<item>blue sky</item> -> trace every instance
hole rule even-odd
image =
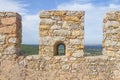
[[[40,20],[39,18],[39,14],[41,10],[84,10],[85,12],[85,44],[89,45],[94,44],[94,45],[103,43],[102,42],[102,25],[103,25],[102,21],[104,16],[106,12],[113,10],[119,10],[120,8],[120,0],[0,0],[0,11],[12,11],[20,13],[22,16],[22,21],[23,29],[22,36],[23,34],[22,43],[25,44],[39,44],[39,24]]]

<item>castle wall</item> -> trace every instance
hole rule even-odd
[[[106,56],[101,56],[85,57],[75,59],[73,58],[68,58],[64,56],[59,57],[57,56],[53,58],[46,57],[37,59],[34,58],[30,58],[30,57],[26,59],[27,63],[27,68],[26,72],[27,76],[26,75],[26,80],[38,80],[36,79],[45,80],[119,80],[120,78],[120,60],[118,59],[111,59]]]
[[[103,54],[109,56],[114,56],[118,57],[119,56],[120,58],[120,12],[118,11],[110,11],[112,12],[108,12],[105,16],[103,22]]]
[[[51,57],[55,55],[55,51],[56,45],[57,44],[61,42],[65,44],[66,47],[65,56],[72,57],[79,57],[83,56],[84,52],[83,53],[84,43],[84,11],[42,11],[40,14],[40,48],[39,55],[42,56],[51,56]]]
[[[6,13],[0,13],[0,39],[0,47],[3,49],[0,49],[1,51],[2,56],[0,58],[0,80],[120,80],[120,59],[117,57],[109,57],[105,51],[105,55],[97,56],[83,56],[83,53],[80,53],[84,50],[83,49],[84,46],[80,48],[73,48],[74,45],[77,46],[77,44],[80,46],[84,43],[82,42],[80,42],[79,44],[74,39],[71,45],[72,45],[72,50],[78,51],[78,50],[82,51],[79,53],[79,52],[73,55],[74,51],[70,53],[69,52],[62,56],[53,56],[54,52],[51,48],[55,47],[53,46],[55,42],[63,41],[68,47],[65,48],[68,50],[69,50],[69,43],[66,42],[67,39],[70,43],[71,38],[66,37],[64,33],[63,35],[65,36],[60,35],[61,33],[62,35],[61,30],[64,30],[64,29],[60,28],[60,31],[58,30],[60,33],[55,36],[55,33],[53,34],[54,36],[51,36],[49,35],[53,33],[47,34],[49,33],[45,34],[44,31],[50,32],[47,30],[51,30],[50,31],[52,30],[45,27],[50,27],[51,29],[51,26],[47,26],[46,24],[51,23],[51,19],[50,18],[50,23],[48,19],[45,19],[45,22],[43,17],[50,17],[49,14],[49,13],[54,14],[46,10],[46,12],[42,12],[41,16],[42,20],[41,19],[40,27],[40,34],[43,41],[40,41],[40,51],[41,51],[39,55],[33,55],[25,56],[21,55],[16,57],[15,55],[11,56],[13,54],[17,54],[19,53],[21,38],[21,21],[20,15],[19,15],[16,13],[10,13],[4,12]],[[71,16],[69,16],[68,20],[70,19],[70,23],[75,24],[79,24],[75,22],[74,23],[72,22],[78,18],[73,18],[77,16],[75,16],[71,18]],[[59,11],[59,12],[55,11],[54,16],[54,17],[58,15],[58,14],[62,16],[64,11]],[[81,25],[85,24],[83,20],[83,24],[79,23],[80,24],[79,27],[78,26],[73,26],[73,28],[77,27],[81,33],[84,29],[81,30]],[[80,41],[83,40],[83,34],[80,36],[75,36],[78,37],[82,37],[81,39],[77,38],[79,42]],[[9,39],[9,38],[13,38],[14,37],[16,38],[18,42],[14,41],[14,39],[10,40]],[[6,51],[6,48],[12,46],[16,48],[11,48]],[[66,13],[71,12],[68,14],[72,14],[71,10],[67,12],[64,12]],[[71,26],[70,25],[68,26],[70,27],[64,26],[68,28],[68,29],[65,29],[67,31]],[[56,40],[56,38],[58,36],[61,38]],[[57,26],[54,27],[55,29],[58,28],[58,23]],[[78,11],[77,13],[83,14],[83,11],[82,13]],[[74,33],[73,29],[69,31],[72,33],[73,31]],[[3,51],[5,51],[10,54],[5,54],[5,52]],[[50,44],[52,43],[48,41],[52,41],[53,43],[52,45]],[[62,25],[62,26],[59,27],[64,27],[63,26],[63,24],[59,24]],[[45,38],[49,36],[51,38]],[[7,45],[5,48],[4,45],[7,44]],[[3,23],[5,26],[6,27],[3,27]],[[66,39],[65,41],[63,38],[67,38]],[[12,22],[14,25],[14,26],[11,24]],[[45,30],[43,30],[41,29],[45,28]],[[44,53],[42,50],[46,51]],[[54,19],[59,19],[60,18],[56,18]],[[80,19],[81,21],[81,18],[77,19],[79,20]],[[69,21],[66,21],[67,24]],[[105,50],[106,49],[105,47],[107,46],[104,46]],[[13,42],[15,43],[11,43],[11,41]],[[65,13],[65,16],[64,17],[67,15]],[[43,20],[43,23],[42,25],[41,23],[42,23]],[[109,19],[108,17],[107,21]],[[61,19],[60,22],[62,22]],[[52,25],[56,24],[55,22],[54,24]],[[5,24],[7,24],[9,25],[5,25]],[[42,26],[43,24],[44,24],[44,26]],[[106,27],[105,30],[107,30]],[[103,34],[106,35],[106,33]],[[4,35],[5,37],[5,38],[3,37]],[[54,21],[57,22],[56,20]],[[63,23],[65,22],[64,20]],[[75,31],[77,30],[76,28]],[[72,39],[74,38],[73,36]],[[44,49],[43,47],[44,45]]]
[[[32,56],[23,57],[25,56],[20,56],[14,60],[13,57],[9,57],[1,61],[0,68],[0,79],[3,80],[120,80],[120,59],[114,58],[110,58],[106,56],[94,56],[84,57],[76,59],[70,59],[66,57],[60,56],[62,57],[53,57],[55,58],[43,57],[45,58],[41,57],[41,58],[37,55],[30,55]]]
[[[11,12],[0,12],[0,57],[3,55],[7,55],[18,54],[20,52],[21,38],[21,27],[22,29],[21,22],[21,16],[19,14]]]

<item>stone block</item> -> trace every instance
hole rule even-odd
[[[69,29],[70,25],[67,21],[64,21],[62,25],[62,29]]]
[[[53,30],[57,30],[61,29],[61,26],[59,25],[53,24],[55,25],[52,25],[50,29]]]
[[[66,21],[71,21],[80,22],[80,21],[79,17],[75,16],[65,16],[64,19]]]
[[[49,11],[41,11],[40,14],[40,18],[49,18],[51,14],[50,13]]]
[[[117,16],[115,11],[108,11],[110,12],[106,13],[106,18],[111,21],[117,20]]]
[[[42,24],[44,25],[40,25],[40,30],[49,30],[51,26],[50,25],[46,25]]]
[[[74,57],[78,58],[83,56],[84,52],[81,50],[79,50],[75,52],[71,55]]]
[[[72,35],[79,36],[83,36],[84,34],[84,32],[79,30],[73,30],[72,33]]]
[[[52,38],[54,39],[52,40],[57,41],[65,41],[65,37],[62,37],[56,36]]]
[[[82,44],[81,40],[79,39],[70,39],[70,44],[73,45],[78,45]]]
[[[67,38],[70,39],[76,39],[78,37],[74,35],[67,35]]]
[[[51,11],[51,15],[54,16],[65,16],[66,15],[66,11]]]
[[[4,25],[10,25],[15,23],[17,19],[16,17],[8,17],[10,18],[6,17],[8,18],[1,18],[1,24]]]
[[[108,27],[114,27],[112,28],[116,27],[120,27],[118,26],[120,25],[118,21],[107,21],[105,24],[106,29]]]
[[[51,16],[51,19],[59,21],[61,21],[63,19],[59,16]]]
[[[52,25],[57,21],[50,19],[41,19],[40,24],[41,25]]]
[[[68,64],[63,64],[62,66],[62,70],[68,70],[70,67],[70,65]]]
[[[40,34],[41,38],[43,36],[49,36],[48,30],[42,30],[41,32],[40,30]]]
[[[20,20],[21,20],[21,16],[17,13],[13,12],[0,12],[0,17],[2,18],[6,18],[15,17]]]
[[[65,36],[70,34],[70,31],[66,30],[54,30],[53,33],[54,36]]]
[[[2,34],[0,34],[0,45],[4,44],[6,41],[6,37],[5,39],[6,36]]]
[[[52,37],[46,36],[48,37],[41,37],[40,40],[40,45],[52,45],[53,40]]]
[[[70,23],[70,27],[68,27],[72,30],[76,29],[80,30],[81,28],[81,26],[77,23]]]
[[[18,41],[19,40],[15,37],[10,37],[12,38],[9,38],[8,42],[11,43],[17,43]]]
[[[15,46],[9,46],[4,50],[3,54],[8,54],[6,55],[10,54],[14,54],[17,53],[17,50]]]
[[[16,24],[15,24],[11,26],[7,26],[0,28],[0,33],[5,33],[3,34],[8,33],[12,33],[10,34],[14,33],[18,33],[19,31],[19,30]]]

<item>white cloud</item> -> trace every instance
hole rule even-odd
[[[102,29],[103,26],[102,25],[103,17],[107,11],[112,10],[118,10],[120,9],[120,5],[110,4],[108,5],[110,6],[94,6],[92,3],[82,4],[76,2],[72,3],[74,2],[70,3],[72,2],[68,3],[66,3],[58,5],[57,9],[60,10],[85,10],[85,44],[101,44],[102,42],[102,34],[103,36]]]
[[[38,44],[39,42],[39,35],[38,37],[39,33],[38,34],[39,27],[38,29],[39,23],[39,15],[37,14],[31,14],[33,15],[27,13],[30,12],[25,8],[29,5],[27,4],[23,4],[25,3],[15,0],[0,0],[0,12],[4,11],[17,12],[22,15],[22,43],[25,44]]]
[[[92,5],[93,4],[87,3],[89,4],[84,4],[72,3],[68,3],[70,4],[63,3],[65,4],[58,5],[57,9],[62,10],[90,10],[94,8]]]
[[[18,1],[20,2],[13,0],[0,0],[0,11],[10,11],[19,12],[20,14],[24,14],[28,11],[24,8],[29,5],[27,4],[22,4],[22,2]]]

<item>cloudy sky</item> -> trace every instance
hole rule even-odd
[[[85,44],[89,45],[92,44],[96,45],[97,44],[101,44],[102,42],[102,21],[104,16],[107,11],[114,10],[119,10],[120,8],[120,0],[0,0],[0,12],[5,11],[12,11],[20,13],[22,16],[23,34],[22,32],[23,37],[22,42],[24,44],[39,44],[39,24],[40,20],[39,18],[39,14],[41,10],[84,10],[85,12]]]

